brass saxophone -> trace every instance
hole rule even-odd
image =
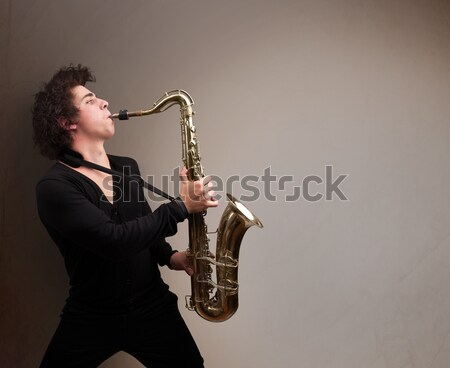
[[[204,319],[214,322],[220,322],[229,319],[236,311],[238,307],[238,272],[239,252],[242,239],[248,228],[254,225],[262,228],[263,226],[259,219],[255,216],[239,201],[231,195],[227,194],[229,202],[221,218],[217,231],[216,256],[210,251],[207,227],[204,219],[206,212],[189,215],[189,248],[187,252],[191,260],[195,275],[191,276],[191,295],[186,297],[186,307],[190,310],[194,310]],[[159,100],[155,102],[152,109],[132,112],[122,110],[110,117],[125,120],[131,117],[137,117],[164,112],[170,107],[176,104],[180,106],[181,119],[182,159],[188,171],[188,179],[192,181],[201,179],[204,175],[195,128],[192,117],[194,113],[192,107],[194,102],[190,95],[182,90],[173,90],[164,94]],[[216,274],[217,282],[213,281],[213,269],[211,265],[216,266]]]

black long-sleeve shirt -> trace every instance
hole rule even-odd
[[[77,171],[60,163],[55,163],[36,186],[38,210],[41,220],[62,254],[70,280],[70,291],[63,313],[119,313],[141,306],[148,306],[155,309],[162,307],[166,299],[171,297],[168,287],[162,280],[157,264],[169,266],[170,258],[174,251],[164,238],[177,233],[177,224],[185,219],[188,214],[183,203],[175,201],[160,206],[153,213],[146,201],[142,189],[136,182],[113,175],[114,191],[114,202],[110,203],[96,183]],[[116,171],[139,175],[138,166],[134,159],[109,155],[110,167]]]

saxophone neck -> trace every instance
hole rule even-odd
[[[194,113],[192,107],[194,103],[193,99],[186,91],[182,90],[174,90],[165,93],[160,99],[156,101],[151,109],[145,110],[141,110],[130,112],[126,110],[122,110],[118,113],[111,114],[111,119],[127,120],[132,117],[137,117],[159,113],[164,112],[172,106],[178,104],[180,107],[180,111],[183,117],[187,118],[191,117]]]
[[[144,112],[144,115],[146,115],[163,112],[172,106],[176,104],[180,105],[180,111],[183,117],[191,117],[194,113],[192,107],[194,103],[192,98],[186,91],[182,90],[174,90],[165,93],[159,100],[155,102],[153,108]]]

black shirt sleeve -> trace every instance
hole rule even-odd
[[[39,182],[36,189],[38,210],[41,220],[57,244],[66,243],[82,247],[105,258],[117,260],[123,259],[153,245],[165,247],[162,251],[165,256],[160,258],[159,263],[167,263],[167,257],[173,253],[169,245],[162,240],[166,237],[174,235],[177,231],[177,223],[183,221],[186,217],[186,210],[183,203],[173,202],[159,206],[155,211],[144,216],[118,224],[114,223],[104,212],[89,201],[85,194],[67,180],[55,178],[48,178]]]

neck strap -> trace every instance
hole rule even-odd
[[[84,160],[83,156],[77,152],[70,150],[65,150],[59,158],[62,162],[72,167],[76,168],[82,166],[90,168],[110,174],[125,178],[125,179],[134,180],[141,186],[152,192],[169,200],[173,201],[176,199],[163,191],[146,182],[143,178],[138,175],[130,175],[114,170],[104,167],[89,161]]]

